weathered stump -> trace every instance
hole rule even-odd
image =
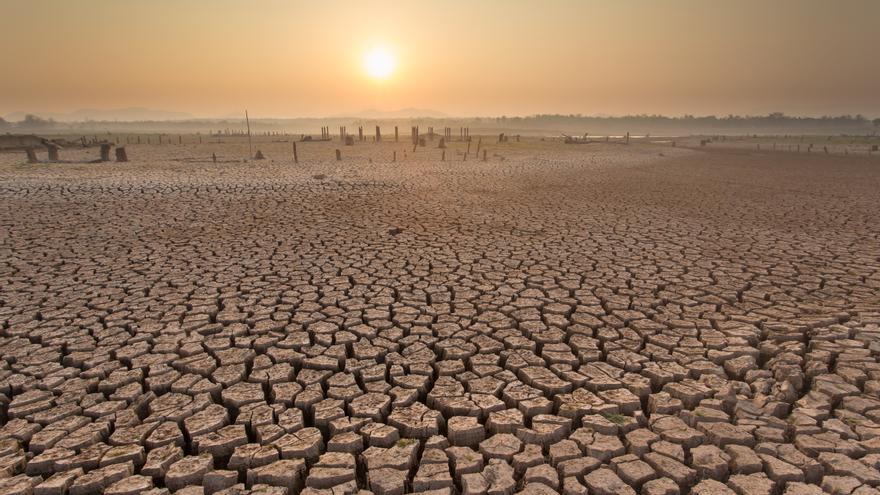
[[[261,160],[265,159],[265,157],[261,151],[262,150],[258,150],[255,155],[254,158],[254,160]]]
[[[337,149],[335,151],[336,160],[339,161],[343,160],[342,159],[341,150]]]
[[[128,160],[126,151],[125,147],[117,147],[115,151],[116,159],[117,162],[127,162]]]
[[[110,161],[110,155],[111,145],[107,143],[102,143],[100,146],[100,161],[105,162]]]
[[[33,163],[38,163],[38,161],[35,150],[32,148],[28,148],[25,150],[26,152],[28,163],[35,164]]]
[[[447,148],[446,147],[446,138],[444,137],[445,138],[440,138],[438,146],[438,148],[443,149]]]
[[[48,157],[49,161],[59,161],[59,147],[51,142],[47,144],[48,153]]]
[[[354,140],[353,136],[348,135],[346,136],[345,137],[345,145],[348,146],[353,146],[354,144]]]

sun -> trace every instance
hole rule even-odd
[[[376,47],[367,52],[363,60],[364,68],[369,76],[375,79],[386,79],[391,76],[395,68],[395,60],[393,54],[387,49],[383,47]]]

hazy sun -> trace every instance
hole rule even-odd
[[[393,73],[395,66],[395,61],[391,52],[385,48],[377,47],[367,52],[364,58],[364,67],[368,75],[376,79],[387,79]]]

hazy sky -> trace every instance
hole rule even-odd
[[[82,108],[147,107],[211,117],[237,113],[247,107],[254,116],[323,116],[369,109],[429,108],[453,115],[521,115],[544,113],[625,114],[629,113],[708,114],[787,112],[791,114],[858,113],[880,117],[880,0],[606,0],[507,0],[435,1],[231,0],[0,0],[0,115],[15,111],[66,112]],[[396,72],[384,82],[370,79],[363,68],[364,53],[374,45],[386,45],[396,58]]]

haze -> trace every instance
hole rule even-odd
[[[0,115],[15,112],[67,112],[82,108],[150,107],[208,117],[239,114],[243,107],[262,117],[327,116],[368,109],[428,108],[452,115],[525,115],[541,113],[628,114],[632,113],[753,114],[781,111],[791,114],[880,114],[880,61],[875,53],[880,43],[880,1],[632,1],[455,1],[433,2],[149,1],[5,0],[0,21],[0,68]],[[363,71],[363,55],[375,44],[387,46],[396,56],[394,75],[378,81]]]

